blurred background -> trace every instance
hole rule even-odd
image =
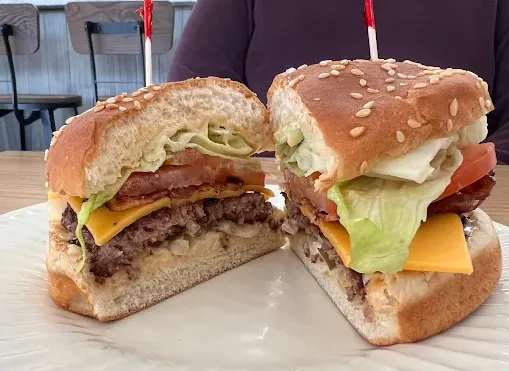
[[[48,147],[51,133],[77,112],[81,113],[100,99],[135,90],[144,85],[144,64],[142,56],[143,24],[141,17],[134,12],[143,5],[141,1],[120,1],[68,2],[64,0],[34,0],[30,4],[16,0],[0,0],[0,151],[25,149],[32,151],[40,151]],[[154,1],[153,24],[153,79],[154,83],[166,81],[173,52],[192,9],[195,1]]]

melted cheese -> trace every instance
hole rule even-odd
[[[149,204],[121,211],[111,211],[105,206],[96,209],[90,216],[86,224],[87,229],[89,230],[94,238],[95,243],[100,246],[108,242],[125,228],[139,219],[153,212],[166,207],[188,203],[193,203],[206,198],[220,198],[237,197],[249,191],[258,192],[274,198],[274,195],[272,191],[261,186],[251,186],[247,185],[236,191],[226,190],[218,193],[214,190],[206,190],[198,191],[190,197],[183,199],[177,199],[163,198]],[[83,200],[78,197],[70,197],[67,201],[75,212],[79,214]],[[53,193],[49,198],[55,198],[56,197]]]
[[[404,270],[415,271],[446,272],[469,274],[473,273],[473,268],[460,217],[455,214],[439,214],[429,217],[427,221],[420,226],[409,248],[409,256],[403,267]],[[351,259],[349,235],[345,228],[338,222],[319,222],[318,226],[324,235],[332,244],[341,258],[345,266],[349,267]],[[302,213],[310,218],[310,211],[302,207]]]

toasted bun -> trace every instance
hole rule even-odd
[[[139,264],[141,272],[137,278],[130,278],[126,272],[121,270],[101,284],[97,283],[86,265],[80,273],[75,272],[74,267],[81,254],[79,247],[68,242],[72,236],[56,221],[51,221],[46,262],[51,295],[59,306],[67,310],[106,321],[118,319],[144,309],[260,256],[276,250],[284,244],[283,235],[263,225],[256,237],[251,238],[223,235],[219,232],[211,231],[191,242],[202,245],[191,247],[187,255],[175,256],[171,251],[172,246],[160,249],[152,255],[147,255],[140,259]]]
[[[380,158],[401,156],[431,138],[445,137],[480,118],[493,109],[486,83],[475,74],[461,70],[444,70],[411,62],[347,60],[339,62],[325,62],[277,75],[268,93],[268,107],[270,111],[270,120],[276,132],[290,124],[298,124],[313,152],[323,158],[330,159],[327,171],[320,178],[321,182],[329,179],[329,183],[354,178],[366,173]],[[359,112],[370,101],[373,105],[370,111]],[[357,133],[349,134],[353,128],[360,128]],[[338,75],[327,75],[333,70]],[[359,117],[370,112],[366,117]],[[352,93],[360,99],[352,97]]]
[[[415,272],[403,272],[393,275],[376,274],[366,277],[369,281],[366,286],[367,294],[365,304],[354,304],[348,301],[345,289],[338,283],[341,279],[337,274],[337,269],[331,272],[323,262],[312,263],[304,254],[304,248],[315,241],[311,236],[302,234],[291,236],[291,246],[301,260],[345,316],[363,337],[371,343],[377,345],[386,345],[419,341],[444,331],[468,315],[484,302],[494,289],[501,275],[501,252],[499,240],[489,216],[480,210],[476,210],[470,216],[477,221],[478,226],[468,243],[474,269],[473,275],[445,273]],[[371,314],[371,320],[364,317],[366,312]]]
[[[241,135],[256,152],[271,148],[273,140],[266,110],[255,94],[239,83],[223,79],[211,77],[193,79],[143,88],[130,95],[117,96],[105,102],[99,102],[96,107],[74,118],[57,132],[52,140],[47,160],[47,170],[46,174],[51,190],[58,193],[85,198],[104,189],[106,185],[114,183],[123,169],[130,169],[138,166],[143,155],[158,153],[162,150],[162,142],[158,142],[164,135],[171,136],[178,130],[185,129],[191,132],[207,134],[209,122],[219,124]]]

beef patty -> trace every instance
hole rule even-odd
[[[256,193],[246,193],[239,197],[219,199],[207,199],[194,203],[158,210],[138,220],[126,228],[104,245],[97,246],[90,232],[84,226],[83,233],[91,270],[98,282],[102,282],[123,267],[127,268],[128,273],[132,273],[137,270],[135,258],[148,249],[157,248],[159,243],[175,236],[194,236],[203,228],[209,228],[222,221],[231,221],[238,224],[269,223],[272,229],[280,228],[278,222],[270,217],[273,211],[271,203],[267,202],[262,194]],[[74,235],[77,224],[77,215],[69,205],[62,215],[61,224]]]
[[[282,227],[284,231],[292,235],[301,232],[311,236],[321,245],[317,248],[318,254],[313,254],[308,247],[303,253],[313,262],[323,261],[327,264],[330,270],[339,269],[341,274],[351,286],[345,288],[349,301],[359,304],[363,303],[366,293],[365,287],[362,278],[362,274],[344,266],[343,262],[328,239],[324,237],[319,228],[314,224],[305,216],[301,212],[299,205],[293,202],[285,195],[287,214],[287,218]]]

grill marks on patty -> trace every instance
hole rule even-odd
[[[125,266],[130,273],[136,273],[136,258],[148,249],[157,248],[157,243],[164,241],[175,236],[195,236],[203,228],[211,228],[221,221],[226,220],[239,224],[268,223],[274,229],[280,228],[278,222],[271,218],[273,210],[272,205],[265,201],[264,195],[257,193],[246,193],[239,197],[220,199],[209,199],[186,205],[160,209],[138,220],[129,226],[107,243],[101,246],[95,245],[93,237],[85,226],[83,230],[87,254],[90,264],[90,270],[95,276],[97,281],[101,282],[109,277]],[[69,205],[62,215],[61,224],[74,235],[77,224],[77,216]]]

